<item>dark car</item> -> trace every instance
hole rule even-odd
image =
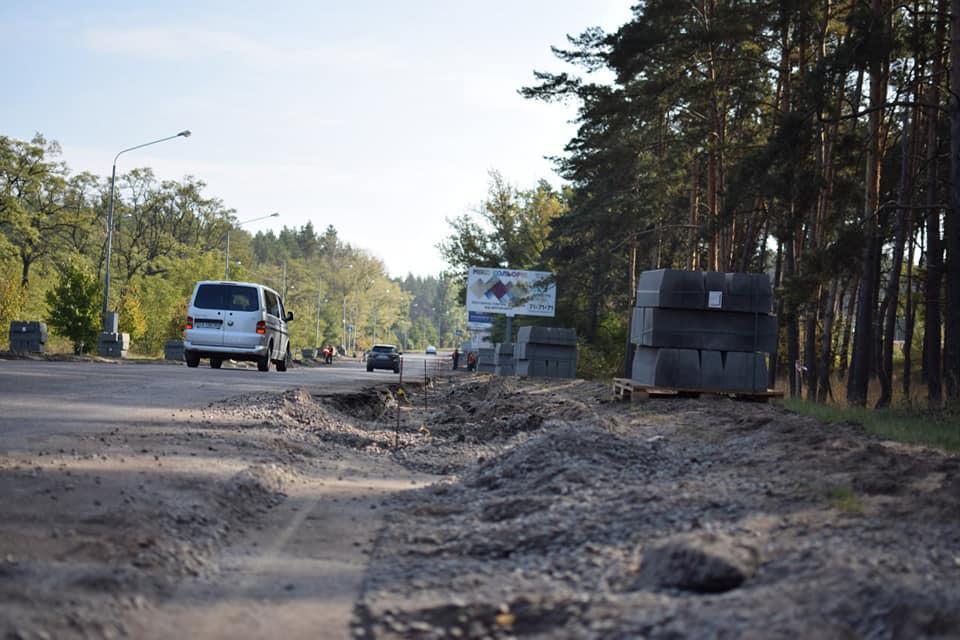
[[[395,345],[377,344],[368,352],[366,360],[366,367],[368,372],[372,372],[375,369],[388,369],[396,373],[400,373],[400,358],[401,354]]]

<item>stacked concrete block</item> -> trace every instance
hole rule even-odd
[[[495,349],[491,346],[481,346],[476,349],[478,358],[477,363],[477,372],[486,373],[495,373]]]
[[[98,341],[98,353],[105,357],[122,358],[126,357],[129,348],[130,340],[128,333],[114,332],[101,332]]]
[[[701,384],[701,375],[699,351],[690,349],[656,348],[638,347],[634,354],[632,369],[632,380],[645,385],[668,388],[691,389],[699,388]]]
[[[702,272],[663,269],[643,272],[638,280],[637,301],[631,321],[631,340],[636,346],[631,378],[638,383],[665,388],[758,392],[766,389],[767,369],[765,353],[775,351],[778,337],[776,317],[769,313],[772,306],[772,292],[768,276],[761,274]]]
[[[48,338],[48,330],[45,323],[37,321],[11,321],[9,332],[9,339],[10,351],[20,353],[44,353]]]
[[[497,343],[494,348],[494,374],[498,376],[511,376],[515,374],[514,343]]]
[[[736,312],[716,312],[699,310],[640,307],[634,309],[631,327],[631,339],[635,344],[648,347],[662,347],[735,351],[772,352],[777,344],[777,317],[767,314]]]
[[[164,356],[165,360],[176,361],[185,361],[184,350],[184,344],[182,340],[166,340],[164,346]]]
[[[515,372],[518,376],[533,377],[576,378],[577,350],[576,343],[577,337],[574,329],[548,327],[534,327],[528,326],[519,328],[517,342],[514,346]]]

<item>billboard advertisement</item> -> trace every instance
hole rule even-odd
[[[467,278],[466,303],[468,314],[554,317],[555,313],[556,297],[556,287],[553,274],[549,272],[516,270],[496,268],[470,267]]]

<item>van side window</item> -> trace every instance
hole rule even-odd
[[[264,289],[266,309],[269,314],[280,318],[279,302],[276,294],[270,290]]]

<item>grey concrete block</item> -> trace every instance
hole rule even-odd
[[[700,387],[707,389],[727,389],[724,371],[724,353],[720,351],[710,350],[700,350],[700,360],[701,376]]]
[[[671,269],[643,271],[638,280],[636,302],[637,307],[679,308],[702,309],[705,305],[704,281],[702,272]]]
[[[771,315],[707,310],[649,308],[634,308],[631,326],[631,341],[635,344],[648,347],[690,349],[706,349],[719,351],[772,352],[776,349],[778,337],[776,317]]]
[[[741,391],[756,392],[766,391],[767,387],[768,374],[766,358],[763,354],[736,352],[727,352],[724,362],[724,385],[719,388]]]
[[[723,309],[731,311],[768,313],[772,310],[773,300],[771,283],[769,277],[762,273],[726,273],[723,294]]]
[[[494,375],[499,376],[511,376],[515,375],[515,361],[511,360],[496,364],[494,368]]]
[[[724,352],[708,350],[700,350],[701,378],[700,388],[707,390],[726,391],[759,392],[766,390],[767,376],[766,358],[763,354],[739,352]]]
[[[576,378],[576,360],[542,359],[534,360],[516,360],[516,375],[523,377]]]
[[[577,341],[576,330],[572,328],[544,327],[538,326],[525,326],[519,328],[517,335],[517,343],[530,343],[560,345],[575,345]]]
[[[130,342],[129,333],[107,332],[101,332],[98,339],[98,352],[100,356],[120,358],[126,357]]]
[[[9,341],[9,347],[11,352],[18,353],[45,353],[46,342],[41,340],[40,334],[11,334]]]
[[[706,272],[663,269],[642,272],[638,281],[636,307],[649,307],[685,309],[713,309],[731,311],[769,313],[772,308],[772,292],[769,276],[761,273],[736,273]]]
[[[164,356],[165,360],[178,361],[182,361],[185,359],[184,354],[184,344],[182,340],[166,340],[164,346]]]
[[[46,323],[39,321],[11,321],[9,330],[9,334],[11,338],[15,335],[29,335],[36,336],[39,341],[44,343],[48,341],[48,329]]]
[[[117,333],[119,330],[119,316],[117,312],[108,312],[104,319],[104,332],[109,333]]]
[[[632,380],[638,383],[658,387],[684,389],[700,389],[701,377],[699,351],[692,349],[653,348],[638,346],[635,352],[632,367]]]
[[[508,343],[497,343],[494,347],[495,355],[512,356],[514,352],[514,343],[506,342]]]
[[[514,352],[514,358],[528,360],[539,359],[576,359],[577,355],[577,349],[575,345],[547,345],[535,343],[517,343]]]
[[[124,350],[128,349],[130,344],[130,338],[128,333],[114,332],[101,332],[98,339],[98,343],[117,343],[121,345]]]

